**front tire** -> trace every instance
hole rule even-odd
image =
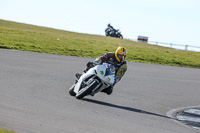
[[[70,87],[69,92],[69,93],[71,96],[75,96],[76,94],[74,91],[75,84],[74,84]]]
[[[77,100],[78,99],[81,99],[85,96],[91,93],[94,88],[99,84],[97,81],[93,81],[89,86],[85,86],[87,87],[81,89],[76,95]]]

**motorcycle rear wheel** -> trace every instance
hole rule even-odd
[[[85,87],[86,88],[82,88],[76,95],[76,98],[79,99],[81,99],[92,92],[92,91],[99,83],[97,81],[93,81],[90,85]]]

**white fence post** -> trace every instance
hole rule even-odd
[[[187,51],[188,45],[185,45],[185,51]]]

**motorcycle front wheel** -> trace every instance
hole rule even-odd
[[[91,93],[94,88],[99,84],[97,81],[93,81],[90,85],[83,88],[76,94],[76,98],[79,99],[81,99],[85,96]]]
[[[76,94],[74,91],[75,84],[74,84],[70,87],[69,92],[69,93],[71,96],[75,96]]]

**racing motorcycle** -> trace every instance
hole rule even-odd
[[[123,37],[120,31],[121,30],[116,29],[118,30],[113,29],[109,27],[105,30],[105,32],[106,36],[115,37],[123,39]]]
[[[112,64],[104,63],[102,64],[96,64],[96,66],[89,69],[86,73],[82,74],[82,76],[77,80],[76,80],[75,84],[73,84],[69,90],[69,94],[72,96],[74,96],[78,99],[82,99],[84,97],[88,95],[94,96],[96,93],[100,92],[104,89],[114,84],[115,80],[115,68]]]

